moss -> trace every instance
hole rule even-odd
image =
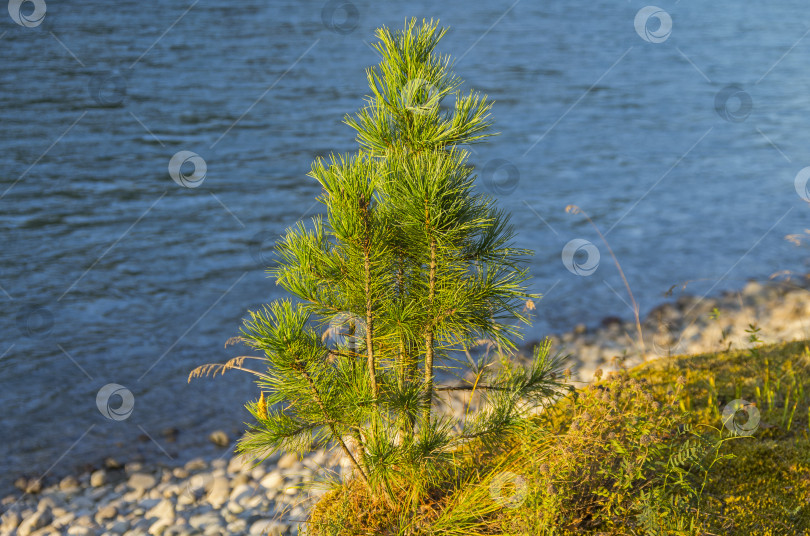
[[[447,483],[440,500],[419,500],[422,509],[431,504],[430,516],[421,511],[406,519],[349,485],[325,496],[313,513],[311,528],[321,527],[312,534],[655,534],[747,536],[810,535],[810,353],[807,342],[793,342],[743,350],[663,358],[610,377],[563,400],[541,416],[531,419],[524,431],[502,445],[501,453],[475,451],[475,471],[465,473],[473,478]],[[702,471],[688,473],[690,488],[701,495],[697,504],[686,487],[686,503],[658,502],[655,510],[676,530],[644,531],[639,513],[654,499],[635,490],[636,486],[671,493],[659,485],[662,480],[655,467],[663,471],[678,452],[663,449],[653,463],[636,467],[630,479],[620,458],[636,459],[638,452],[649,452],[651,441],[688,430],[701,430],[707,439],[723,442],[718,454],[704,459],[712,464],[703,488]],[[738,398],[753,403],[761,418],[750,436],[736,436],[723,427],[723,408]],[[518,506],[499,504],[491,498],[492,481],[505,471],[527,477],[526,500]],[[674,410],[673,417],[661,418],[664,410]],[[619,437],[608,447],[604,437]],[[673,503],[676,510],[663,511]],[[630,403],[616,406],[623,399]]]
[[[721,533],[738,535],[781,535],[810,534],[810,443],[804,439],[784,441],[748,438],[729,443],[729,450],[735,457],[722,463],[713,474],[706,491],[709,499],[710,511],[717,516],[718,522],[713,523],[715,530],[723,529]]]
[[[751,437],[740,437],[725,443],[724,452],[735,456],[719,463],[710,474],[705,491],[711,531],[718,534],[757,536],[810,534],[810,442],[808,438],[808,415],[810,387],[810,352],[807,341],[759,346],[752,349],[676,357],[649,362],[632,370],[631,375],[649,380],[661,393],[671,388],[680,375],[687,379],[681,403],[693,422],[722,425],[722,408],[732,400],[743,399],[756,405],[761,420]]]

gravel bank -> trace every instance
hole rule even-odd
[[[635,321],[631,318],[606,317],[600,326],[590,328],[581,324],[570,332],[552,337],[552,347],[571,356],[572,378],[576,381],[590,381],[596,369],[611,370],[618,368],[623,361],[629,368],[643,361],[669,355],[689,354],[750,347],[751,326],[758,328],[757,336],[765,343],[788,342],[796,340],[810,339],[810,275],[788,280],[760,282],[750,281],[740,290],[709,298],[685,295],[657,307],[641,322],[644,345],[639,345]]]
[[[306,518],[310,507],[326,489],[314,482],[328,476],[339,477],[344,470],[340,458],[324,451],[317,451],[301,460],[294,455],[275,456],[254,467],[238,457],[212,460],[195,459],[180,467],[146,466],[133,462],[122,467],[109,459],[106,468],[75,477],[69,476],[46,488],[36,489],[36,482],[27,482],[33,492],[20,496],[10,495],[4,499],[0,536],[46,536],[57,535],[92,536],[106,534],[136,536],[185,536],[196,534],[209,536],[298,534],[300,522]]]

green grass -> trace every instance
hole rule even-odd
[[[572,534],[608,535],[621,534],[762,536],[810,535],[810,350],[805,342],[759,346],[754,333],[752,349],[659,359],[606,378],[561,401],[543,415],[526,422],[523,428],[495,451],[479,446],[455,453],[456,464],[442,479],[412,484],[424,493],[403,503],[417,506],[396,511],[364,494],[359,486],[344,486],[328,494],[313,514],[310,534],[526,534],[554,536]],[[736,399],[754,403],[761,419],[751,435],[734,435],[723,423],[723,408]],[[746,431],[746,416],[741,412],[728,425]]]

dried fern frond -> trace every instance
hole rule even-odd
[[[218,373],[222,375],[229,370],[239,370],[250,373],[260,378],[269,379],[267,375],[257,371],[247,368],[243,366],[245,359],[265,360],[264,358],[255,356],[239,356],[229,360],[225,363],[203,365],[192,370],[188,377],[187,382],[190,383],[191,379],[210,376],[215,377]]]

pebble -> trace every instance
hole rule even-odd
[[[123,468],[123,465],[112,457],[109,457],[105,459],[104,464],[106,469],[113,470],[119,470]]]
[[[282,486],[284,482],[284,478],[278,470],[270,472],[261,479],[260,484],[266,489],[276,489]]]
[[[245,473],[240,473],[235,475],[232,479],[231,483],[234,488],[244,484],[247,484],[251,482],[250,475]]]
[[[20,523],[20,516],[16,511],[12,510],[7,510],[0,518],[0,532],[10,532],[18,527]]]
[[[280,469],[291,469],[299,464],[299,455],[295,453],[287,453],[279,459],[276,465]]]
[[[218,513],[212,511],[201,514],[194,515],[189,518],[188,522],[191,527],[198,529],[212,525],[221,526],[222,520]]]
[[[230,440],[226,432],[222,430],[216,430],[209,435],[209,440],[215,445],[223,448],[229,446]]]
[[[46,508],[34,512],[27,516],[22,520],[17,528],[17,536],[30,536],[35,531],[44,527],[50,523],[52,519],[51,511]]]
[[[76,517],[76,514],[73,512],[66,512],[66,513],[56,516],[52,523],[53,526],[57,528],[62,528],[69,527],[73,521]]]
[[[145,490],[153,487],[157,482],[155,477],[149,474],[145,473],[136,472],[129,477],[128,484],[129,487],[135,490],[145,491]]]
[[[147,532],[153,536],[160,536],[171,526],[173,522],[162,519],[159,519],[150,526]]]
[[[186,463],[184,467],[187,471],[192,472],[203,470],[208,468],[208,464],[206,462],[203,458],[195,458]]]
[[[280,536],[287,528],[288,526],[275,520],[263,519],[255,522],[250,526],[249,534],[253,536],[265,535],[270,536]]]
[[[71,536],[96,536],[96,531],[88,527],[74,525],[67,529],[67,534]]]
[[[67,476],[60,481],[59,486],[60,490],[67,492],[75,491],[79,489],[80,485],[78,479],[73,476]]]
[[[116,506],[112,505],[108,505],[100,508],[96,514],[94,518],[99,525],[103,525],[105,521],[114,519],[118,514],[118,510]]]
[[[108,480],[107,477],[107,471],[103,469],[100,469],[95,471],[91,474],[90,483],[92,487],[100,487],[106,484]]]
[[[146,518],[156,518],[159,520],[165,520],[171,523],[175,518],[175,507],[171,500],[164,499],[159,502],[148,511],[145,515]]]
[[[41,492],[42,488],[42,482],[38,479],[30,479],[23,477],[16,479],[14,484],[17,488],[28,494],[37,494]]]
[[[245,473],[251,471],[252,463],[248,459],[242,456],[233,456],[229,461],[227,467],[227,472],[231,474],[237,473]]]
[[[206,498],[209,503],[215,508],[220,508],[228,501],[230,493],[230,487],[228,479],[223,476],[219,476],[214,478],[211,488]]]

